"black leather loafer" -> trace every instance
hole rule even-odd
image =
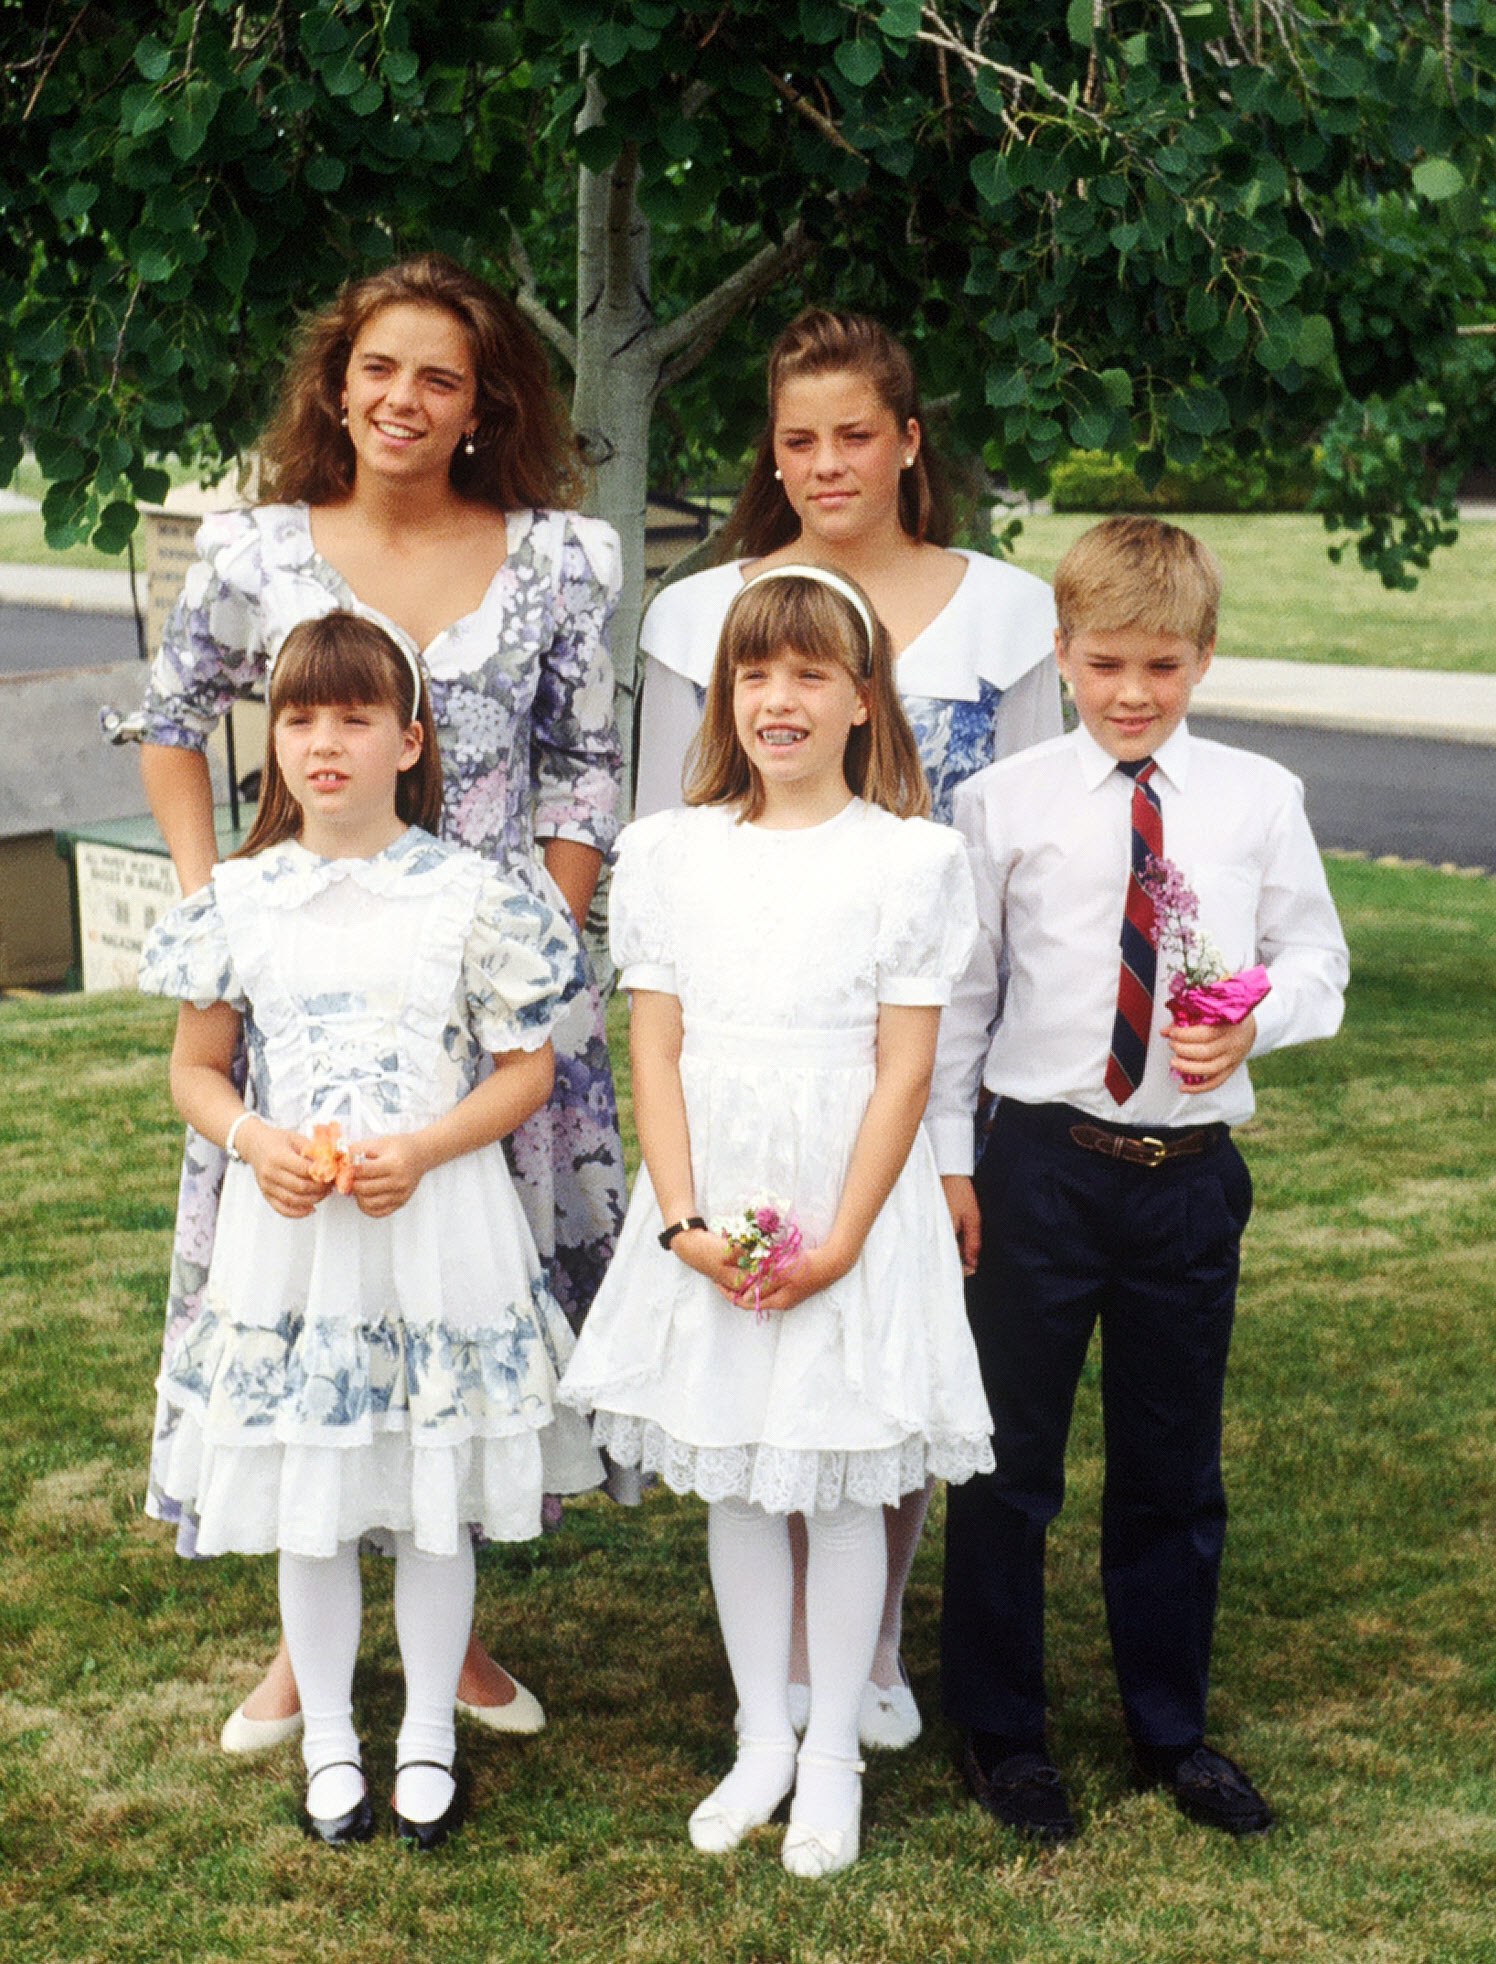
[[[1041,1752],[1022,1752],[994,1761],[979,1739],[968,1736],[962,1745],[961,1768],[974,1797],[994,1818],[1024,1837],[1043,1844],[1057,1845],[1075,1838],[1079,1831],[1057,1767]]]
[[[1177,1759],[1156,1749],[1138,1758],[1138,1775],[1144,1785],[1162,1787],[1170,1793],[1180,1811],[1191,1820],[1243,1839],[1264,1835],[1275,1825],[1270,1807],[1245,1772],[1228,1757],[1202,1744]]]

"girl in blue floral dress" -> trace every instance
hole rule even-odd
[[[136,713],[107,719],[115,741],[139,741],[147,794],[187,894],[205,883],[217,855],[204,744],[235,698],[258,686],[289,628],[340,607],[375,618],[403,648],[423,656],[447,773],[440,835],[480,853],[520,886],[583,920],[613,835],[621,769],[606,626],[620,587],[619,543],[611,528],[566,509],[579,493],[574,446],[537,337],[504,296],[448,261],[427,255],[351,283],[306,326],[260,452],[262,488],[273,502],[209,517]],[[574,998],[555,1033],[556,1083],[550,1100],[505,1142],[519,1195],[553,1290],[574,1328],[580,1325],[607,1264],[625,1204],[624,1166],[599,993],[591,984]],[[168,1345],[198,1316],[214,1237],[223,1154],[188,1130],[166,1320]],[[545,1723],[540,1701],[490,1660],[475,1633],[463,1673],[461,1712],[494,1731],[530,1732]],[[224,1750],[257,1752],[296,1734],[297,1694],[282,1647],[268,1675],[224,1724]],[[150,1486],[152,1511],[176,1519],[160,1472],[172,1453],[173,1409],[159,1405]],[[179,1549],[194,1552],[196,1521],[179,1517]]]
[[[360,1619],[359,1537],[378,1529],[395,1542],[395,1621],[408,1688],[392,1805],[398,1835],[427,1848],[456,1822],[454,1703],[473,1602],[472,1527],[501,1540],[538,1534],[543,1493],[583,1490],[602,1476],[581,1421],[552,1402],[573,1338],[548,1287],[498,1141],[546,1101],[554,1074],[550,1033],[583,979],[577,939],[557,909],[426,829],[441,812],[441,769],[421,667],[374,623],[339,611],[291,630],[270,676],[271,742],[258,814],[246,847],[157,925],[142,956],[141,987],[183,1000],[172,1058],[172,1093],[186,1120],[229,1159],[201,1312],[168,1348],[157,1388],[177,1417],[162,1474],[169,1495],[196,1520],[198,1553],[278,1551],[281,1614],[304,1713],[307,1831],[330,1843],[368,1839],[374,1825],[350,1703]],[[250,1063],[243,1096],[232,1067],[242,1031]]]

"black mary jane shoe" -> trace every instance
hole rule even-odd
[[[391,1802],[391,1814],[395,1835],[399,1841],[421,1852],[428,1852],[440,1846],[461,1823],[465,1814],[465,1784],[456,1767],[440,1762],[417,1760],[406,1762],[395,1770],[397,1783],[400,1773],[409,1767],[426,1766],[447,1773],[454,1781],[452,1797],[441,1815],[430,1821],[419,1822],[405,1819]]]
[[[366,1788],[355,1807],[337,1818],[314,1817],[304,1805],[301,1815],[302,1830],[307,1837],[334,1847],[366,1842],[373,1838],[375,1830],[373,1807]],[[359,1762],[346,1761],[332,1763],[352,1766],[362,1772]],[[318,1773],[331,1769],[319,1768]]]

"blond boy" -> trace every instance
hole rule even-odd
[[[1272,761],[1190,735],[1184,717],[1214,650],[1221,576],[1211,553],[1187,532],[1154,519],[1117,518],[1091,529],[1056,568],[1057,651],[1080,727],[973,776],[957,793],[954,822],[968,840],[984,933],[978,955],[945,1019],[928,1120],[969,1274],[969,1305],[993,1418],[997,1472],[949,1493],[943,1623],[943,1705],[964,1732],[963,1767],[976,1796],[1001,1822],[1044,1842],[1070,1838],[1077,1824],[1046,1744],[1043,1572],[1047,1524],[1060,1509],[1071,1404],[1094,1326],[1100,1325],[1106,1464],[1100,1564],[1113,1657],[1138,1775],[1169,1790],[1186,1815],[1239,1836],[1266,1832],[1273,1815],[1245,1772],[1205,1744],[1207,1682],[1226,1514],[1220,1464],[1221,1400],[1251,1179],[1229,1132],[1255,1109],[1246,1061],[1280,1045],[1333,1035],[1341,1018],[1347,952],[1295,778]],[[1199,917],[1234,971],[1265,964],[1272,991],[1241,1023],[1187,1028],[1170,1020],[1166,960],[1148,953],[1150,908],[1131,881],[1150,853],[1173,862],[1200,900]],[[972,1178],[978,1102],[991,1121]]]

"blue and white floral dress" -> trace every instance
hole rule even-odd
[[[604,633],[619,591],[619,548],[611,527],[565,511],[506,513],[508,554],[477,610],[449,626],[424,652],[445,774],[443,835],[482,854],[515,882],[557,906],[561,898],[537,856],[537,840],[567,837],[606,853],[616,833],[622,758],[613,713],[613,673]],[[341,576],[316,550],[305,505],[273,505],[208,517],[197,534],[198,557],[163,634],[140,707],[131,716],[105,715],[111,739],[199,749],[233,701],[263,680],[268,660],[295,623],[341,608],[365,613],[405,645],[414,645],[399,626],[361,604]],[[555,1295],[576,1328],[603,1276],[623,1216],[627,1184],[599,993],[591,986],[573,1001],[555,1032],[557,1083],[550,1102],[505,1143],[519,1194]],[[213,1243],[224,1155],[188,1129],[183,1161],[166,1320],[167,1345],[198,1315]],[[171,1412],[163,1406],[157,1415],[158,1460],[170,1452]],[[159,1501],[164,1492],[154,1459],[151,1489]],[[193,1552],[189,1521],[178,1545]]]
[[[375,1220],[334,1189],[306,1219],[287,1219],[269,1207],[247,1163],[228,1166],[201,1311],[168,1345],[157,1387],[171,1418],[147,1511],[193,1523],[196,1553],[290,1551],[317,1558],[373,1529],[408,1531],[427,1552],[450,1555],[473,1526],[494,1539],[523,1539],[540,1532],[542,1496],[596,1486],[602,1470],[583,1423],[553,1400],[574,1339],[546,1281],[502,1152],[497,1143],[435,1167],[396,1213]],[[206,1006],[225,1001],[245,1017],[251,1107],[271,1123],[299,1131],[336,1118],[347,1140],[413,1130],[450,1110],[477,1082],[488,1053],[538,1049],[584,981],[579,947],[561,914],[472,855],[413,827],[374,858],[322,860],[294,841],[216,868],[211,882],[158,922],[141,958],[141,988]]]

